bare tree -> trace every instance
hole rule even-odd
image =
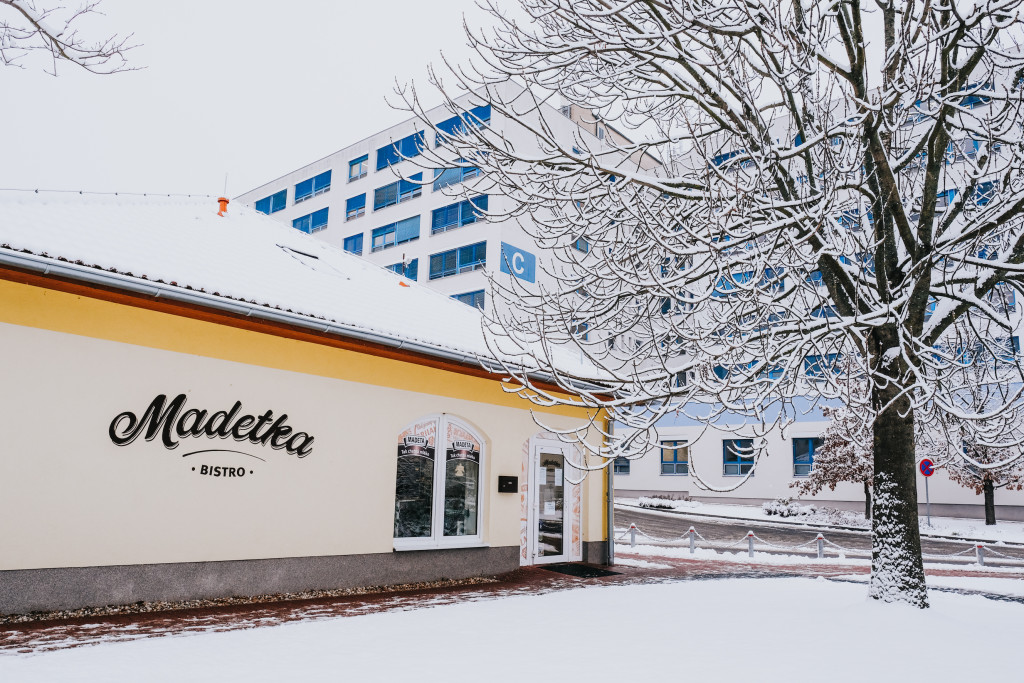
[[[79,34],[77,26],[85,16],[98,14],[99,0],[86,2],[76,9],[36,2],[32,0],[0,0],[0,52],[0,62],[7,66],[20,66],[26,56],[38,52],[47,54],[50,64],[47,72],[56,77],[58,64],[64,62],[75,64],[93,73],[106,74],[137,69],[128,65],[126,53],[135,46],[130,44],[132,34],[125,36],[113,35],[97,40],[86,38]]]
[[[451,110],[464,111],[455,98],[468,92],[532,134],[534,144],[518,147],[485,126],[438,132],[441,146],[420,157],[427,163],[479,166],[491,187],[514,206],[493,220],[530,216],[522,225],[549,252],[544,284],[533,288],[515,279],[505,295],[514,306],[491,312],[492,341],[498,348],[571,345],[598,370],[555,370],[549,354],[536,360],[553,371],[565,394],[547,392],[514,368],[507,368],[534,401],[600,408],[627,429],[602,456],[636,455],[656,441],[657,420],[678,411],[717,425],[743,417],[749,428],[769,430],[794,419],[794,397],[833,398],[841,395],[843,364],[866,378],[870,400],[874,480],[871,597],[927,607],[917,516],[914,413],[922,406],[961,415],[957,370],[979,363],[982,384],[1001,381],[1017,387],[991,414],[1021,402],[1021,365],[990,362],[1010,354],[1018,317],[994,302],[1021,287],[1024,270],[1024,212],[1021,15],[1024,0],[980,0],[971,4],[909,0],[718,0],[520,0],[526,20],[488,4],[496,28],[471,37],[482,63],[453,70],[441,86]],[[563,134],[549,105],[565,102],[593,111],[597,129],[608,124],[636,139]],[[427,121],[414,91],[408,90],[405,103]],[[662,161],[655,171],[643,166],[644,154]]]

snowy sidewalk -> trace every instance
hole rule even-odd
[[[618,546],[615,575],[584,580],[536,567],[523,569],[498,578],[494,583],[449,588],[414,590],[337,598],[302,600],[149,613],[0,625],[0,654],[41,653],[90,645],[204,633],[216,633],[384,613],[401,612],[529,595],[540,595],[585,587],[667,583],[729,579],[747,579],[791,577],[829,578],[845,581],[866,580],[869,569],[865,563],[813,562],[804,558],[775,556],[750,558],[730,557],[706,550],[696,557],[685,556],[683,549],[640,546],[634,549]],[[928,570],[929,576],[954,576],[965,591],[972,577],[1024,579],[1024,572],[971,570]],[[992,589],[988,584],[981,592]]]

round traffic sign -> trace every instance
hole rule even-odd
[[[927,458],[925,458],[920,461],[919,466],[920,471],[923,476],[928,477],[932,476],[934,473],[934,465],[933,461]]]

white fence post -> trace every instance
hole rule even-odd
[[[747,535],[748,541],[748,556],[752,558],[754,557],[754,532],[749,530]]]
[[[630,530],[630,543],[631,547],[636,547],[636,538],[637,528],[635,523],[631,523]]]
[[[824,559],[824,539],[823,534],[819,533],[816,540],[817,542],[817,555],[818,559]]]
[[[980,566],[984,566],[984,562],[985,548],[984,544],[979,543],[976,547],[977,562]]]
[[[689,540],[689,544],[690,554],[695,554],[695,543],[696,533],[695,529],[692,525],[688,530]]]

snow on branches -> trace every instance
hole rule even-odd
[[[0,0],[0,21],[0,64],[19,66],[27,55],[37,52],[46,53],[50,61],[49,74],[56,76],[58,63],[64,61],[76,64],[90,72],[106,74],[134,69],[127,64],[126,52],[135,46],[128,44],[132,36],[113,35],[94,41],[80,36],[77,26],[86,15],[98,14],[99,0],[87,2],[72,10],[62,6],[45,6],[33,0]]]
[[[1021,12],[1024,0],[984,0],[972,3],[734,0],[520,0],[526,21],[490,1],[494,30],[470,36],[481,58],[476,68],[459,67],[442,89],[453,112],[466,112],[455,100],[469,91],[499,119],[515,123],[534,143],[518,144],[483,125],[438,132],[440,147],[423,156],[437,167],[458,162],[480,168],[492,192],[510,200],[488,212],[490,220],[516,220],[547,251],[538,285],[497,283],[510,305],[489,311],[491,339],[502,350],[571,346],[595,369],[551,370],[565,394],[547,392],[516,367],[507,369],[533,401],[603,408],[628,434],[600,452],[605,456],[642,454],[655,442],[657,421],[681,412],[709,424],[736,424],[761,433],[793,419],[795,398],[833,399],[841,395],[844,366],[866,379],[874,444],[875,480],[884,479],[883,519],[875,508],[876,568],[887,567],[872,596],[924,605],[914,468],[914,411],[965,416],[957,376],[966,365],[980,368],[978,381],[1018,387],[985,413],[1011,410],[1021,402],[1024,376],[1018,355],[1016,297],[1024,285],[1024,104]],[[602,137],[566,127],[555,107],[590,112],[586,128],[616,132]],[[414,91],[408,89],[405,102],[429,125]],[[543,368],[554,366],[550,352],[536,359]]]

